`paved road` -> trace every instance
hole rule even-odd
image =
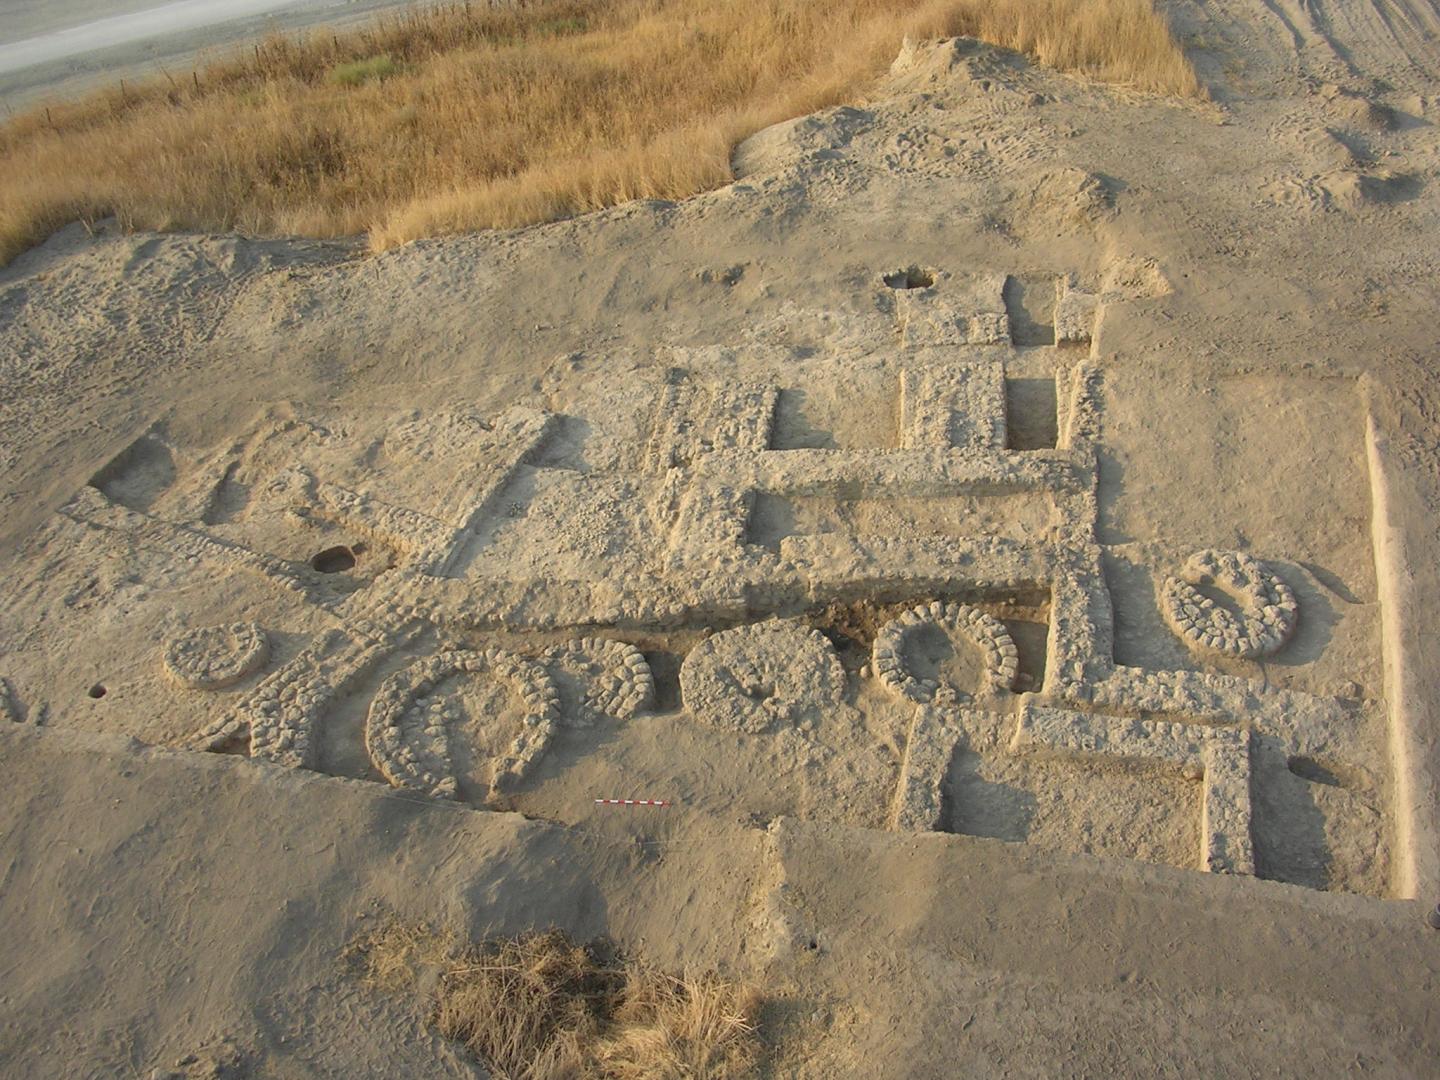
[[[76,93],[96,84],[153,74],[160,66],[184,70],[202,50],[221,48],[274,29],[354,22],[382,9],[409,6],[394,0],[145,0],[0,0],[0,102],[12,109],[44,99]]]

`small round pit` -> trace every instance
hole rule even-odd
[[[908,290],[930,288],[935,284],[934,272],[912,265],[906,268],[896,270],[884,275],[882,279],[885,285],[895,290]]]
[[[326,549],[316,554],[310,561],[311,566],[317,573],[328,574],[342,573],[355,568],[357,561],[356,552],[348,546],[338,545]]]

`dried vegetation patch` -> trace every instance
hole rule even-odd
[[[673,977],[601,944],[579,945],[557,930],[491,940],[477,946],[454,947],[425,929],[392,925],[356,946],[369,981],[392,991],[414,987],[423,971],[438,972],[429,1020],[440,1034],[464,1045],[500,1080],[556,1080],[586,1077],[601,1080],[725,1080],[752,1075],[762,1051],[755,1020],[761,1003],[757,992],[711,973]]]
[[[1027,53],[1043,63],[1146,90],[1183,95],[1201,94],[1194,71],[1147,0],[689,0],[520,0],[502,7],[468,3],[410,10],[349,33],[272,38],[226,61],[21,114],[0,127],[0,266],[68,221],[115,215],[128,227],[333,236],[367,233],[376,249],[439,233],[539,223],[640,198],[679,198],[728,182],[733,146],[764,126],[854,98],[887,67],[905,37],[970,36]]]

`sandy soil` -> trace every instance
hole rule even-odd
[[[1434,7],[1223,1],[1168,9],[1215,99],[1186,105],[1099,87],[962,40],[907,49],[870,101],[780,125],[739,148],[734,185],[679,204],[642,203],[542,228],[420,243],[373,258],[354,245],[68,229],[0,274],[0,710],[11,824],[0,909],[0,1071],[16,1075],[480,1075],[425,1030],[423,1003],[364,987],[344,946],[392,915],[475,935],[546,925],[613,937],[666,966],[716,966],[769,988],[773,1076],[1430,1075],[1440,938],[1422,919],[1440,896],[1440,666],[1432,661],[1437,604],[1436,229],[1440,57]],[[669,808],[597,806],[600,797],[664,798]]]

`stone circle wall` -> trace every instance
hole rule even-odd
[[[961,691],[953,686],[942,688],[938,681],[916,677],[906,655],[913,636],[927,628],[937,630],[951,639],[971,643],[982,652],[988,686],[998,690],[1012,689],[1018,671],[1018,651],[1009,633],[1000,621],[973,606],[935,601],[914,607],[884,625],[876,637],[872,652],[872,668],[882,684],[903,698],[922,704],[934,701],[938,696],[958,697]]]
[[[1178,575],[1165,580],[1160,591],[1161,608],[1170,627],[1195,650],[1237,658],[1254,659],[1277,652],[1292,637],[1298,616],[1298,602],[1289,586],[1252,556],[1244,553],[1206,549],[1191,556]],[[1199,591],[1202,585],[1219,587],[1234,598],[1241,611],[1238,616]]]
[[[742,626],[713,635],[692,650],[681,667],[680,682],[684,703],[698,719],[713,726],[754,733],[766,732],[778,726],[811,727],[826,710],[842,702],[846,682],[844,671],[832,644],[822,633],[800,623],[779,620]]]
[[[269,640],[263,629],[253,622],[238,622],[227,625],[198,628],[179,635],[168,642],[163,652],[163,664],[168,674],[183,686],[199,690],[217,690],[231,685],[260,669],[269,658]]]
[[[366,743],[373,762],[392,784],[440,798],[456,798],[458,790],[449,739],[460,717],[452,701],[431,694],[443,681],[460,674],[490,675],[513,683],[527,707],[522,729],[509,752],[495,764],[491,791],[498,791],[518,781],[545,750],[559,723],[559,694],[542,665],[495,647],[485,651],[450,650],[426,658],[385,679],[372,701],[367,722]]]
[[[561,721],[573,727],[588,728],[603,718],[624,720],[653,705],[655,689],[653,675],[642,653],[632,645],[620,641],[587,637],[572,640],[552,647],[541,658],[553,680],[570,682],[576,689],[577,699],[562,711]]]

